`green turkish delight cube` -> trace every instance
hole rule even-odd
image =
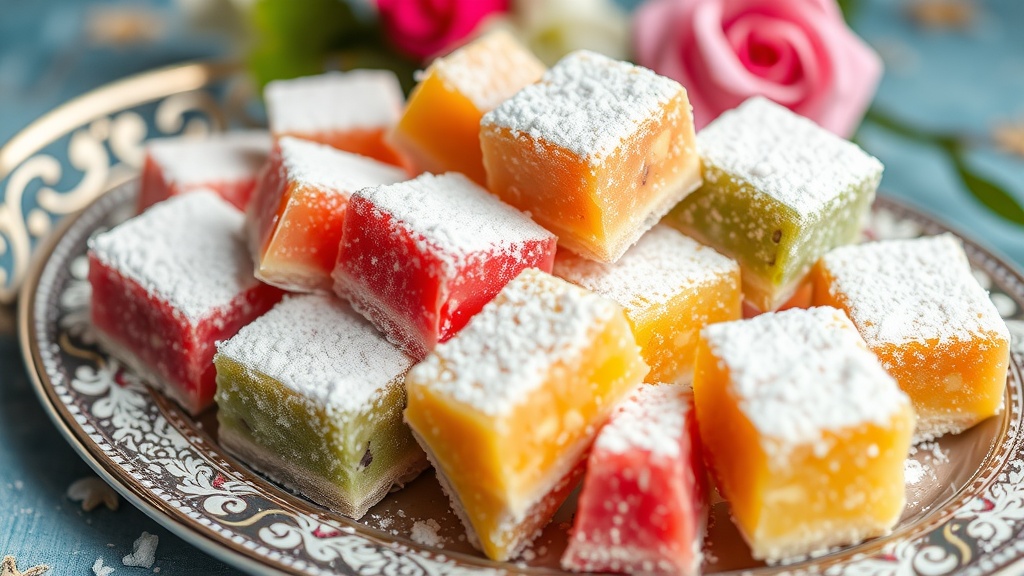
[[[882,164],[857,146],[829,132],[810,121],[766,99],[757,96],[717,118],[697,135],[698,149],[701,155],[704,184],[669,213],[666,222],[737,260],[741,265],[744,296],[748,303],[761,311],[774,310],[791,298],[817,260],[832,248],[857,241],[882,175]]]
[[[290,296],[218,347],[215,360],[220,444],[259,472],[323,505],[358,519],[395,485],[410,480],[428,465],[402,416],[405,403],[404,376],[413,363],[346,304],[325,295]]]

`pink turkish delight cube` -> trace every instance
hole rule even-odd
[[[255,187],[258,174],[265,163],[271,148],[271,137],[266,131],[235,131],[199,137],[187,136],[156,139],[147,143],[139,193],[138,212],[175,195],[202,189],[212,190],[240,210],[244,210]]]
[[[691,392],[680,385],[652,384],[642,386],[616,410],[610,421],[600,432],[588,460],[588,468],[568,546],[562,558],[562,567],[572,571],[697,575],[702,559],[702,546],[708,510],[708,491]]]
[[[92,286],[91,317],[102,345],[194,415],[211,404],[215,389],[215,371],[212,361],[217,341],[225,340],[278,301],[283,292],[259,282],[252,276],[251,261],[243,243],[243,214],[211,191],[200,191],[173,198],[120,225],[89,240],[89,279]]]

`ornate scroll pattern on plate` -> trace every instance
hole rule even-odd
[[[126,203],[133,191],[130,184],[107,195],[64,235],[41,275],[35,308],[36,339],[47,382],[79,438],[87,437],[94,455],[130,490],[199,534],[283,571],[302,574],[477,574],[497,571],[431,550],[382,540],[356,528],[354,523],[282,496],[257,477],[226,460],[204,432],[151,392],[135,375],[96,345],[88,317],[89,289],[84,243],[89,233],[116,220],[115,207]],[[1003,442],[995,448],[990,463],[957,498],[920,524],[889,539],[885,546],[868,547],[863,555],[818,558],[809,562],[753,571],[842,575],[986,573],[1024,556],[1024,450],[1019,433],[1022,422],[1021,370],[1024,352],[1017,346],[1006,405],[1012,422]],[[980,282],[989,288],[995,301],[1002,295],[1014,305],[1002,307],[1017,335],[1024,315],[1018,304],[1024,301],[1024,282],[977,247],[966,244]],[[875,238],[938,233],[941,229],[896,207],[876,209],[872,227]]]
[[[69,133],[66,150],[58,154],[35,151],[7,175],[0,172],[3,195],[0,205],[0,303],[12,302],[36,243],[50,234],[54,222],[85,207],[102,192],[137,175],[144,158],[144,141],[149,138],[187,133],[203,133],[224,127],[224,113],[209,92],[192,91],[171,95],[156,104],[149,124],[141,111],[127,110],[110,116],[100,115]],[[74,184],[63,183],[70,178]]]

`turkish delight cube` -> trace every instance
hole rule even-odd
[[[703,186],[674,209],[666,221],[680,230],[736,259],[741,265],[745,299],[760,312],[776,310],[794,295],[819,257],[832,248],[858,239],[882,174],[882,164],[856,146],[783,107],[761,97],[754,97],[716,119],[698,134],[697,142],[703,164]]]
[[[241,327],[271,307],[281,296],[280,290],[260,283],[251,274],[251,264],[243,240],[243,214],[211,191],[198,191],[169,199],[89,241],[89,279],[92,287],[91,316],[99,338],[105,347],[194,415],[212,403],[215,389],[215,372],[212,362],[216,342],[230,338]]]
[[[257,177],[266,160],[271,148],[271,138],[267,132],[254,130],[217,133],[200,137],[184,136],[155,139],[147,142],[138,198],[138,212],[178,194],[203,189],[213,190],[238,209],[245,210],[256,183]]]
[[[741,315],[740,271],[736,262],[666,226],[659,225],[646,234],[614,264],[606,264],[586,259],[564,250],[557,253],[553,270],[555,275],[613,300],[622,306],[633,329],[634,336],[651,371],[646,378],[648,382],[686,383],[691,379],[697,340],[700,329],[707,324],[739,319]]]
[[[586,452],[616,404],[636,388],[648,371],[633,340],[627,320],[618,304],[535,269],[524,270],[454,338],[438,347],[408,374],[408,405],[404,416],[433,464],[440,481],[467,530],[469,540],[493,560],[512,559],[537,535],[575,486],[584,469]]]
[[[392,488],[416,477],[427,465],[426,458],[403,421],[402,412],[405,402],[404,376],[413,363],[346,304],[325,294],[291,295],[219,346],[214,360],[217,374],[218,435],[222,446],[274,480],[296,490],[320,504],[358,520]]]
[[[706,459],[716,479],[719,491],[729,503],[734,521],[757,559],[776,560],[816,553],[834,546],[855,544],[872,537],[888,534],[901,516],[905,502],[904,463],[910,447],[915,417],[910,401],[883,368],[843,312],[833,308],[820,307],[762,314],[752,319],[715,324],[704,328],[698,348],[693,386],[697,418]]]
[[[583,256],[604,262],[614,262],[679,201],[701,185],[700,164],[695,145],[692,115],[685,89],[676,82],[643,68],[583,50],[567,55],[542,77],[540,82],[526,87],[482,117],[480,138],[489,189],[506,202],[529,213],[536,221],[558,235],[561,245]]]
[[[613,572],[633,574],[675,574],[685,576],[698,574],[702,559],[702,546],[708,515],[708,488],[691,392],[682,387],[666,384],[643,385],[617,408],[609,423],[602,428],[589,455],[586,475],[568,545],[561,560],[564,569],[585,572]]]
[[[976,282],[959,239],[949,234],[925,238],[883,241],[837,248],[824,256],[815,268],[815,304],[835,306],[845,311],[888,371],[911,398],[918,416],[916,436],[923,439],[949,433],[958,433],[997,413],[1002,406],[1009,361],[1009,331],[984,289]]]
[[[370,157],[383,162],[404,167],[407,161],[385,141],[386,134],[392,129],[400,115],[404,99],[398,79],[393,72],[385,70],[360,70],[345,72],[329,72],[321,75],[274,81],[267,84],[264,90],[264,97],[270,130],[274,137],[290,136],[319,142],[345,151]]]
[[[533,267],[551,271],[557,238],[516,210],[500,201],[459,173],[451,173],[439,176],[427,174],[406,182],[363,189],[351,196],[335,271],[335,291],[374,323],[395,343],[414,358],[422,358],[439,342],[445,342],[522,270]]]
[[[268,283],[292,291],[332,291],[331,273],[336,261],[348,202],[352,193],[364,187],[394,183],[406,179],[405,172],[393,166],[317,143],[284,136],[279,140],[268,167],[262,174],[248,214],[249,249],[254,261],[256,277]]]
[[[483,115],[524,87],[538,80],[547,68],[508,32],[497,30],[480,37],[446,56],[434,60],[410,95],[408,103],[391,136],[391,141],[411,159],[418,169],[434,173],[454,171],[463,173],[481,185],[487,184],[480,146],[480,122]]]

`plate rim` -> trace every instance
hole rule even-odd
[[[88,435],[84,430],[77,434],[72,428],[73,415],[60,400],[44,364],[38,344],[35,316],[38,289],[43,273],[61,241],[75,224],[113,191],[136,182],[136,177],[128,181],[108,188],[80,210],[64,219],[36,252],[19,291],[17,325],[21,355],[34,390],[50,419],[79,456],[102,478],[130,502],[159,524],[190,544],[229,565],[251,573],[266,574],[300,574],[305,573],[296,567],[271,564],[269,559],[235,545],[215,530],[203,530],[181,518],[182,511],[163,504],[158,496],[143,486],[137,491],[130,488],[130,474],[114,462],[106,462],[97,443],[84,441]],[[1018,283],[1024,287],[1024,270],[998,250],[963,233],[961,229],[936,216],[927,209],[901,199],[894,198],[883,191],[878,194],[874,205],[907,213],[925,221],[925,227],[930,224],[956,235],[964,242],[1007,272]],[[926,532],[952,516],[960,508],[951,508],[952,503],[966,493],[962,489],[915,522],[913,526],[927,526]],[[1024,550],[993,566],[994,574],[1024,561]],[[550,569],[516,566],[508,563],[502,569],[515,572],[554,573]],[[978,481],[984,467],[980,467],[964,484],[964,488]],[[990,481],[974,488],[969,494],[977,494],[984,491]],[[1008,421],[998,437],[1006,440],[1006,431],[1013,423]],[[983,461],[987,461],[997,447],[998,443],[991,446]],[[1011,538],[992,553],[1013,542]],[[487,565],[477,564],[474,568],[486,570]],[[362,538],[373,541],[368,535],[358,534]],[[1013,353],[1011,349],[1011,370],[1013,366]]]

